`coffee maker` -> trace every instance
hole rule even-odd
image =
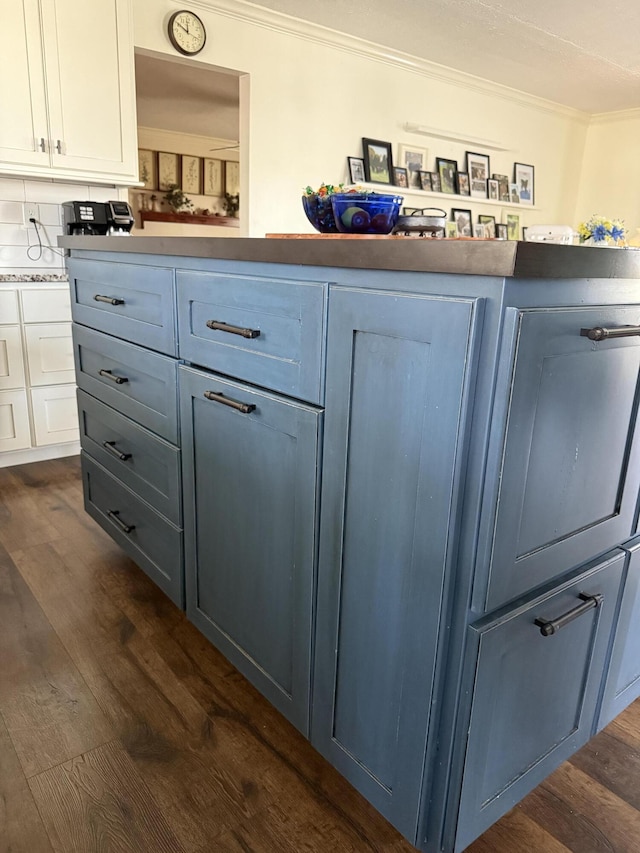
[[[63,224],[65,235],[106,235],[125,236],[129,234],[135,222],[131,208],[127,202],[115,200],[106,202],[86,201],[70,201],[62,204],[63,212]]]

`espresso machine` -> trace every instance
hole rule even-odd
[[[131,207],[127,202],[116,200],[107,202],[85,201],[70,201],[62,204],[64,234],[71,235],[128,236],[134,224],[134,218]]]

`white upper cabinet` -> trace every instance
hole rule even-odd
[[[2,0],[3,25],[0,29],[0,52],[11,72],[0,76],[0,172],[17,175],[68,178],[115,183],[130,183],[137,179],[137,146],[131,0],[105,0],[83,4],[76,0]]]

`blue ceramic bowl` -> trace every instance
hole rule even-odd
[[[387,234],[391,232],[397,221],[403,201],[403,197],[389,194],[373,193],[337,193],[330,196],[335,221],[338,231],[345,233],[364,234]]]
[[[306,215],[311,224],[321,233],[335,233],[338,231],[335,221],[330,196],[319,196],[316,194],[302,196],[302,204]]]

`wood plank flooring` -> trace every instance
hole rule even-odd
[[[314,853],[410,853],[414,849],[262,698],[95,524],[83,511],[78,458],[0,469],[0,853]],[[640,853],[640,705],[638,701],[469,848],[467,853]]]

